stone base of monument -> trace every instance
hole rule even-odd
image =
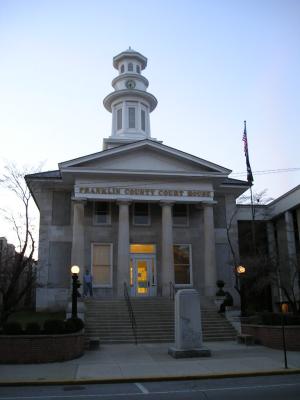
[[[205,348],[193,349],[187,349],[185,350],[177,349],[174,347],[170,347],[168,350],[168,354],[174,358],[183,358],[202,357],[209,357],[211,356],[211,352],[210,350]]]
[[[168,354],[175,358],[204,357],[211,357],[211,351],[203,346],[200,301],[200,294],[194,289],[182,289],[177,292],[175,298],[175,343],[168,350]]]

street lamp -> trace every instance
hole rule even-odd
[[[72,318],[76,319],[77,317],[77,306],[78,288],[80,287],[80,283],[78,280],[78,275],[80,271],[80,270],[79,266],[75,265],[74,264],[71,268],[72,278]]]
[[[241,309],[241,316],[243,317],[245,313],[245,306],[244,291],[243,284],[241,279],[244,274],[246,273],[246,268],[244,267],[246,266],[240,265],[236,267],[236,272],[238,277],[239,289],[240,293]]]

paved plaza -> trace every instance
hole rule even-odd
[[[285,373],[283,351],[256,345],[248,346],[231,341],[229,342],[206,342],[205,346],[211,350],[213,356],[205,358],[174,359],[168,355],[168,344],[125,344],[103,345],[97,351],[88,351],[80,358],[74,360],[58,363],[15,365],[0,365],[0,383],[14,383],[89,382],[98,382],[163,379],[174,379],[198,377],[237,376],[273,373]],[[300,352],[287,352],[289,372],[300,372]]]

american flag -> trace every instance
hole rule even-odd
[[[244,121],[244,131],[242,140],[244,143],[244,152],[245,156],[247,156],[248,150],[248,143],[247,136],[246,125],[246,121]]]
[[[246,159],[247,173],[247,180],[249,184],[249,186],[252,186],[253,182],[254,181],[252,172],[249,159],[248,144],[247,136],[246,121],[244,121],[244,131],[242,140],[244,143],[244,151]]]

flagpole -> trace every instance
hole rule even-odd
[[[256,254],[256,242],[255,225],[255,211],[253,201],[253,197],[252,186],[250,186],[251,204],[252,219],[251,224],[252,238],[252,242],[254,253],[255,256]]]
[[[255,224],[255,212],[253,200],[253,194],[252,189],[253,181],[253,177],[250,164],[249,157],[248,141],[247,136],[247,132],[246,121],[244,121],[244,132],[243,137],[244,147],[244,151],[246,159],[247,173],[247,180],[249,185],[251,200],[251,208],[252,218],[251,223],[252,239],[252,243],[254,254],[255,256],[256,254],[256,245]]]

